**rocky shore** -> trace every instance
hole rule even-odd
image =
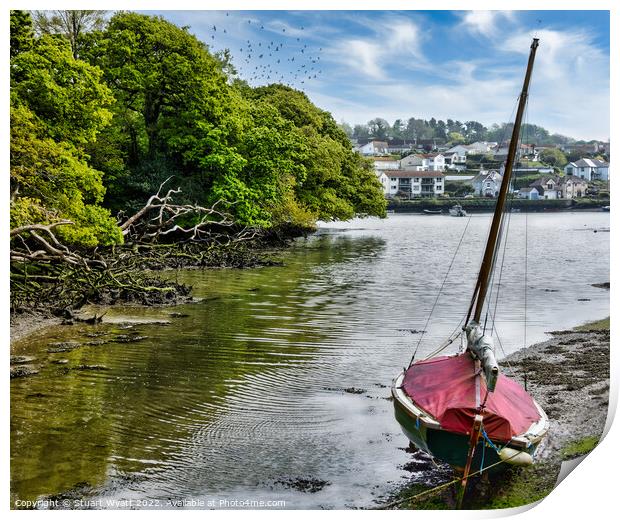
[[[465,506],[472,509],[492,509],[522,506],[544,498],[556,485],[562,462],[586,454],[594,448],[602,435],[608,412],[610,365],[610,341],[609,318],[569,330],[551,332],[552,338],[512,354],[500,362],[506,373],[526,386],[528,391],[545,410],[550,420],[550,430],[537,451],[535,465],[524,468],[512,468],[495,479],[491,486],[480,480],[473,479]],[[448,467],[435,465],[427,455],[419,451],[412,451],[412,462],[405,468],[413,471],[410,480],[403,488],[385,500],[381,508],[424,509],[453,509],[455,505],[454,486],[448,486],[438,491],[413,499],[414,496],[451,481],[455,476]]]

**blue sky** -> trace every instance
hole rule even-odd
[[[182,26],[188,25],[193,33],[216,51],[229,47],[240,76],[254,86],[274,82],[286,83],[305,92],[320,107],[330,111],[338,121],[346,121],[351,124],[364,123],[375,117],[383,117],[391,123],[396,119],[425,118],[476,120],[488,125],[510,120],[521,85],[532,35],[537,34],[540,42],[531,89],[527,120],[552,131],[580,139],[609,139],[609,13],[605,11],[160,11],[149,11]]]

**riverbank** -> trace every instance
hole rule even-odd
[[[264,235],[244,242],[216,243],[184,243],[117,246],[99,254],[98,258],[106,263],[99,265],[84,266],[65,264],[34,264],[11,271],[10,339],[12,343],[46,327],[61,323],[70,324],[81,308],[88,304],[109,305],[170,306],[192,302],[192,287],[165,278],[162,272],[179,269],[234,268],[240,269],[279,264],[276,255],[287,246],[300,230],[290,230],[277,234]],[[47,269],[52,269],[52,274],[45,274]]]
[[[493,212],[496,205],[497,199],[493,198],[419,198],[407,200],[390,199],[387,209],[396,213],[421,213],[425,210],[435,211],[440,210],[445,213],[454,205],[459,204],[468,212],[472,213],[487,212]],[[525,212],[572,211],[603,211],[601,207],[609,205],[609,199],[578,199],[535,200],[512,198],[508,203],[508,207],[514,211]]]
[[[552,338],[512,354],[501,361],[504,371],[522,384],[526,385],[528,391],[545,410],[550,420],[550,430],[537,452],[535,465],[524,468],[513,468],[493,479],[491,486],[472,478],[464,507],[475,509],[492,509],[522,506],[540,500],[549,494],[556,484],[562,462],[586,454],[594,448],[602,434],[608,412],[609,390],[609,353],[610,341],[609,318],[567,330],[551,332]],[[416,509],[453,509],[455,505],[454,486],[448,486],[436,492],[426,494],[416,499],[411,498],[454,479],[454,474],[445,466],[436,467],[423,452],[412,453],[412,475],[408,484],[384,502],[383,508]]]

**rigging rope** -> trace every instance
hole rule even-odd
[[[450,481],[430,489],[423,491],[412,496],[390,502],[381,506],[365,508],[371,510],[382,510],[391,508],[401,504],[406,503],[446,488],[463,480],[463,477],[459,477]],[[513,455],[506,459],[497,461],[493,464],[470,473],[467,476],[468,478],[482,473],[494,467],[508,462],[520,454],[522,452],[518,451]]]
[[[435,308],[438,302],[444,287],[460,248],[472,217],[470,215],[462,233],[456,249],[453,255],[447,271],[443,280],[436,298],[430,312],[423,329],[409,364],[411,367],[415,358],[417,352],[426,332],[429,323]],[[454,339],[453,339],[441,348],[441,350],[451,344]]]

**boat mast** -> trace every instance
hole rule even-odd
[[[483,260],[467,317],[466,323],[468,324],[472,310],[475,304],[474,321],[479,323],[487,292],[490,275],[492,271],[497,241],[499,233],[502,215],[506,200],[518,144],[522,118],[527,100],[530,80],[539,39],[534,38],[532,43],[525,77],[517,111],[506,161],[505,170],[501,185],[487,242]]]

